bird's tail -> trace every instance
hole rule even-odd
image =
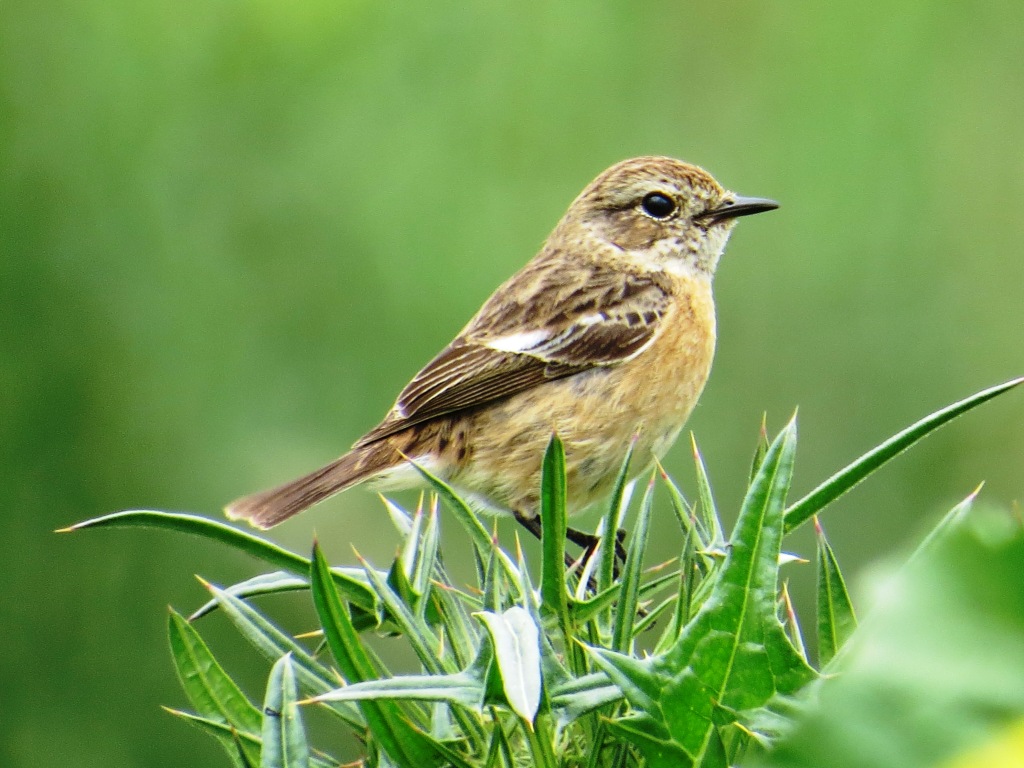
[[[274,488],[237,499],[224,508],[227,516],[231,520],[243,520],[260,529],[268,529],[324,500],[329,497],[369,478],[392,465],[399,454],[385,444],[376,443],[355,449],[326,465],[306,475]]]

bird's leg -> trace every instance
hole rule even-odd
[[[585,564],[594,553],[600,541],[600,537],[577,529],[567,528],[566,533],[567,540],[584,548],[580,563]],[[543,532],[539,515],[529,516],[520,511],[516,510],[513,515],[517,521],[540,541]],[[627,553],[623,544],[627,533],[624,529],[620,529],[616,532],[615,543],[616,560],[615,565],[615,578],[619,576],[620,563],[625,563]],[[565,563],[567,567],[572,568],[578,563],[570,554],[565,553]]]
[[[572,528],[567,528],[566,534],[566,538],[570,541],[584,548],[587,552],[587,560],[592,555],[602,537]],[[624,543],[627,534],[627,530],[619,528],[615,537],[616,567],[617,572],[619,560],[624,565],[627,554]]]
[[[539,515],[529,516],[517,510],[513,512],[515,519],[525,528],[539,540],[541,539],[542,533],[541,521]],[[569,553],[565,553],[565,563],[566,567],[571,568],[576,565],[576,561]]]

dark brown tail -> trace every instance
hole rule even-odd
[[[230,503],[225,509],[228,519],[243,520],[260,529],[270,528],[322,501],[333,495],[365,480],[389,466],[397,456],[396,452],[379,443],[356,449],[311,473],[272,489],[246,496]]]

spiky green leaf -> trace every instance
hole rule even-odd
[[[273,666],[268,683],[264,702],[262,735],[261,768],[309,768],[310,762],[309,749],[300,713],[296,705],[297,685],[290,655],[286,654]]]
[[[819,522],[815,520],[817,547],[817,627],[818,649],[820,665],[824,666],[829,663],[856,628],[856,619],[852,603],[836,557]]]
[[[962,414],[1010,390],[1024,382],[1024,376],[990,388],[950,405],[927,416],[898,433],[863,455],[829,478],[786,510],[785,523],[785,532],[788,533],[803,524],[827,505],[845,493],[872,473],[930,433]]]

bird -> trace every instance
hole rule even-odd
[[[273,488],[238,499],[226,507],[227,517],[267,529],[354,485],[365,483],[381,491],[423,486],[425,480],[415,464],[448,483],[477,510],[511,515],[539,538],[540,468],[551,435],[558,435],[564,445],[568,511],[575,514],[611,493],[628,450],[632,447],[631,478],[653,465],[673,444],[695,406],[709,376],[716,343],[716,320],[711,281],[737,219],[778,208],[776,201],[730,193],[702,168],[670,157],[648,156],[621,161],[600,174],[576,197],[534,258],[501,285],[450,343],[412,378],[382,421],[356,441],[348,452],[313,472]]]

